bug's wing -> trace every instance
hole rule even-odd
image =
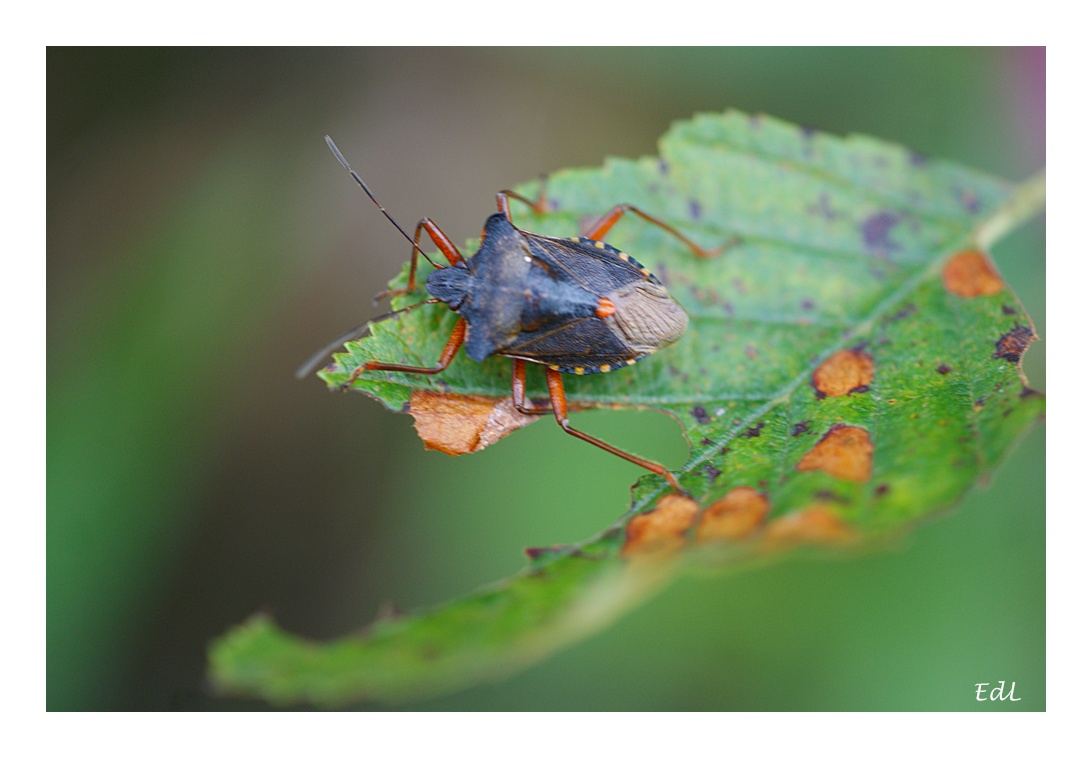
[[[642,279],[657,281],[648,269],[643,267],[628,255],[604,243],[582,238],[553,238],[530,234],[525,232],[532,254],[585,290],[600,296],[608,296],[612,292]]]
[[[593,317],[572,320],[549,328],[520,333],[511,343],[499,350],[498,354],[522,358],[567,372],[592,373],[613,369],[631,362],[640,357],[620,339],[615,330],[611,329],[603,319]]]

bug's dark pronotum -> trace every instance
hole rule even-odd
[[[385,292],[382,296],[414,292],[419,254],[436,268],[424,282],[430,298],[371,320],[329,344],[296,373],[305,376],[331,351],[366,332],[371,324],[422,305],[443,303],[460,316],[435,366],[427,367],[369,361],[354,370],[342,387],[347,389],[364,371],[393,371],[434,374],[444,371],[462,346],[469,357],[479,362],[494,354],[512,358],[512,398],[518,411],[528,414],[552,414],[564,431],[664,477],[674,489],[681,489],[676,478],[664,465],[638,457],[573,428],[569,421],[562,375],[604,373],[623,368],[678,340],[687,328],[687,314],[649,269],[601,240],[627,211],[673,235],[702,258],[721,252],[704,250],[674,228],[628,204],[614,206],[583,237],[557,238],[530,233],[513,226],[508,201],[519,200],[541,213],[545,196],[536,202],[506,189],[495,196],[499,211],[486,219],[478,252],[467,259],[429,217],[419,221],[412,239],[379,203],[368,187],[327,135],[328,146],[370,198],[413,247],[407,288]],[[544,365],[551,406],[542,408],[527,404],[524,381],[527,361]],[[424,231],[448,261],[447,267],[436,264],[420,247],[420,237]]]

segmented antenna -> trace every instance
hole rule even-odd
[[[325,140],[337,159],[361,187],[376,206],[383,214],[413,246],[415,250],[419,253],[435,267],[440,268],[420,247],[418,243],[409,235],[377,200],[373,193],[360,176],[350,165],[340,152],[330,136],[326,135]]]

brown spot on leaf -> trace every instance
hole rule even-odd
[[[711,419],[708,413],[704,407],[700,405],[694,405],[690,412],[697,422],[701,424],[709,423]]]
[[[820,398],[831,396],[841,396],[856,391],[864,391],[873,379],[874,369],[873,358],[860,350],[841,350],[828,358],[813,372],[812,384]]]
[[[951,372],[951,367],[946,364],[939,364],[936,369],[939,374],[945,375]]]
[[[1017,326],[1000,337],[995,344],[995,351],[992,357],[1006,360],[1015,363],[1019,361],[1030,342],[1037,338],[1033,330],[1026,326]]]
[[[1004,290],[1004,283],[987,257],[978,250],[967,250],[951,256],[945,265],[941,275],[945,288],[949,293],[965,298],[996,294]]]
[[[840,479],[857,482],[866,482],[871,474],[873,446],[868,431],[859,427],[835,424],[798,463],[796,467],[798,471],[820,470]]]
[[[795,545],[811,543],[843,543],[853,540],[854,531],[840,518],[832,506],[814,505],[773,520],[765,530],[764,541],[767,545],[777,547],[790,547]]]
[[[766,497],[750,487],[735,487],[703,511],[696,532],[697,542],[740,540],[753,534],[765,520],[769,510],[769,504]]]
[[[686,544],[686,535],[700,509],[696,501],[684,495],[676,493],[670,493],[660,498],[653,510],[635,516],[627,523],[622,551],[623,556],[631,557],[637,555],[660,555],[673,552]]]
[[[411,395],[409,411],[415,420],[415,427],[426,448],[441,451],[452,456],[476,452],[496,442],[513,431],[534,421],[540,416],[521,414],[515,407],[510,397],[503,398],[439,393],[416,389]]]

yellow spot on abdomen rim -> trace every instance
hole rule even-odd
[[[585,372],[585,368],[581,366],[576,366],[573,370],[575,374],[580,375],[584,374]]]

